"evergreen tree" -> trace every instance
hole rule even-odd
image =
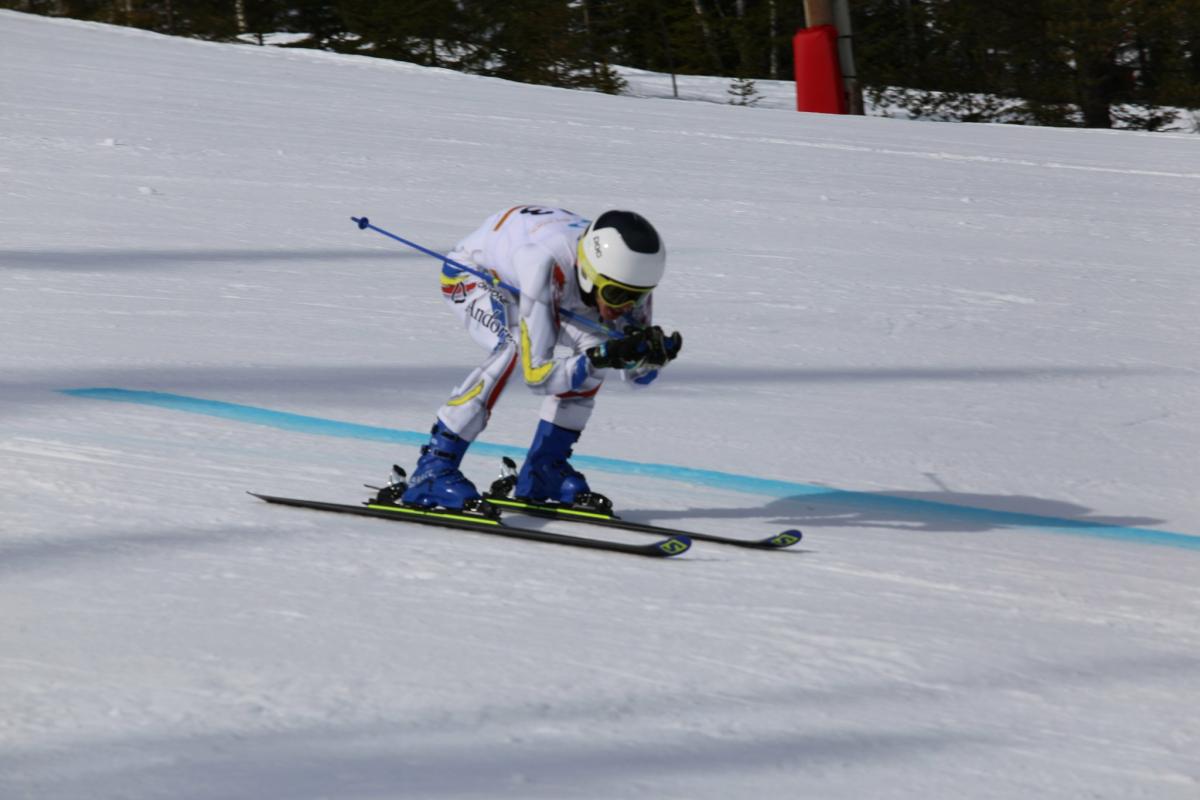
[[[300,47],[313,47],[321,49],[344,49],[347,45],[348,29],[335,0],[288,0],[289,10],[285,17],[283,31],[308,34],[307,39],[293,45]]]
[[[429,66],[441,66],[444,58],[444,43],[465,38],[466,30],[460,26],[464,15],[455,0],[337,0],[337,10],[347,29],[357,35],[337,48],[342,50],[365,53],[373,56],[406,61]]]
[[[733,80],[728,88],[727,93],[730,97],[729,103],[733,105],[746,106],[754,106],[761,98],[754,80],[748,78],[738,77]]]
[[[1135,127],[1159,128],[1175,115],[1158,107],[1168,103],[1195,104],[1197,82],[1184,76],[1197,48],[1180,35],[1199,12],[1200,0],[1027,0],[1019,4],[1002,4],[973,0],[866,0],[856,7],[857,52],[861,75],[877,100],[891,98],[918,116],[946,115],[983,121],[1013,118],[1040,124],[1110,127],[1116,122]],[[888,85],[917,88],[906,96],[884,90]],[[1143,106],[1134,113],[1122,109],[1123,103]]]

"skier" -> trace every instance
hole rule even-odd
[[[515,370],[532,391],[545,396],[533,442],[516,479],[514,496],[533,501],[553,501],[598,509],[611,505],[607,499],[591,491],[584,476],[567,462],[592,412],[596,396],[609,370],[620,370],[620,378],[638,385],[650,384],[660,368],[678,355],[683,338],[651,325],[651,293],[664,274],[666,253],[658,233],[644,217],[631,211],[611,210],[590,221],[563,209],[524,204],[496,213],[457,245],[448,258],[494,276],[519,291],[519,296],[445,262],[441,274],[441,293],[473,339],[489,353],[442,406],[402,498],[403,504],[459,510],[479,505],[480,493],[459,469],[465,452],[486,426],[492,409]],[[613,339],[572,317],[613,325],[623,335]]]

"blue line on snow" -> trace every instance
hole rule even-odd
[[[1200,550],[1200,537],[1181,533],[964,506],[933,501],[842,490],[811,484],[759,478],[720,471],[582,455],[573,457],[573,462],[584,468],[670,480],[778,498],[803,496],[832,500],[848,506],[865,506],[917,516],[955,517],[989,526],[1028,528]],[[350,423],[244,405],[166,393],[108,388],[82,388],[61,391],[70,396],[155,406],[302,433],[413,445],[427,443],[429,434]],[[475,441],[471,451],[476,454],[523,457],[525,448]]]

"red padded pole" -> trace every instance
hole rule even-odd
[[[797,101],[797,111],[840,114],[847,114],[847,103],[838,58],[838,31],[833,25],[822,25],[798,30],[793,39]]]

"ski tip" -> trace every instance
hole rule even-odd
[[[774,548],[785,548],[799,543],[803,537],[802,531],[798,529],[788,529],[766,540],[764,545]]]
[[[652,545],[664,556],[674,556],[679,555],[689,550],[692,544],[692,540],[688,537],[684,535],[675,535]]]

